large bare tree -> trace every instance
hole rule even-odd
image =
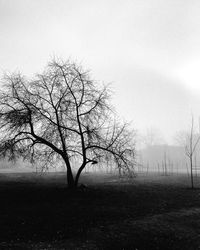
[[[110,93],[108,87],[102,85],[90,79],[89,72],[84,71],[81,67],[69,61],[53,60],[48,65],[43,73],[36,75],[34,79],[30,80],[23,77],[19,74],[15,74],[4,77],[4,83],[1,87],[0,98],[0,151],[2,156],[14,159],[18,156],[34,160],[38,160],[46,165],[53,164],[58,160],[62,160],[66,166],[68,187],[71,188],[77,187],[80,175],[87,164],[96,164],[100,161],[109,160],[121,170],[131,172],[134,166],[135,153],[134,138],[134,134],[126,123],[120,123],[115,114],[110,103]]]

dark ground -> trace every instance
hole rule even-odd
[[[134,179],[133,183],[123,182],[119,182],[117,178],[110,176],[106,177],[103,181],[99,176],[93,176],[93,180],[88,174],[83,177],[82,182],[87,183],[87,189],[74,192],[70,192],[65,189],[65,174],[58,174],[38,175],[31,173],[21,174],[23,173],[7,174],[4,173],[0,175],[0,250],[17,249],[21,250],[26,249],[83,249],[87,250],[104,249],[128,249],[132,250],[168,249],[193,250],[200,249],[200,189],[191,190],[189,187],[189,181],[187,176],[183,175],[169,177],[155,177],[151,176]]]

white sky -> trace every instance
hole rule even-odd
[[[0,0],[0,72],[20,70],[23,74],[30,75],[42,70],[49,59],[55,55],[64,59],[71,58],[80,62],[87,68],[91,69],[92,74],[95,79],[106,83],[111,81],[114,92],[114,103],[121,116],[128,120],[133,121],[133,126],[142,131],[147,128],[154,127],[159,129],[167,141],[179,130],[185,129],[189,126],[191,112],[198,118],[200,111],[200,0],[88,0]]]

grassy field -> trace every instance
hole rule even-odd
[[[190,190],[189,185],[189,180],[186,175],[172,176],[140,176],[131,182],[121,181],[116,177],[109,175],[105,176],[85,174],[80,182],[87,183],[87,188],[76,192],[69,192],[65,185],[65,174],[61,173],[53,174],[54,173],[40,175],[32,173],[0,173],[0,249],[37,249],[84,249],[88,250],[103,249],[128,249],[132,250],[169,249],[193,250],[200,249],[200,189]]]

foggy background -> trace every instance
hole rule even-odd
[[[156,130],[160,138],[155,144],[176,144],[174,137],[178,131],[189,130],[191,122],[191,113],[198,122],[200,111],[200,77],[199,73],[200,55],[200,1],[196,0],[189,1],[185,0],[116,0],[104,0],[100,1],[90,0],[81,1],[73,0],[44,0],[40,1],[22,0],[15,1],[9,0],[0,0],[0,73],[19,71],[29,77],[43,70],[47,62],[53,57],[70,58],[82,64],[84,68],[91,70],[92,78],[105,83],[110,83],[113,91],[113,102],[119,115],[127,121],[132,121],[132,126],[138,131],[138,135],[145,135],[150,130]]]

